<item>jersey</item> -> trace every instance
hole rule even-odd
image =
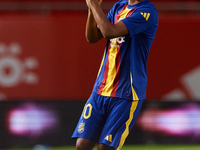
[[[122,37],[114,38],[107,41],[104,53],[99,70],[96,81],[93,88],[93,92],[100,95],[104,96],[115,97],[132,100],[142,100],[146,98],[147,74],[147,60],[149,52],[157,30],[158,24],[158,13],[152,3],[148,0],[144,0],[141,2],[134,5],[129,5],[127,0],[122,0],[114,4],[114,5],[107,15],[107,17],[112,24],[122,21],[126,26],[129,32],[129,34]]]

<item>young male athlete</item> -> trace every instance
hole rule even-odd
[[[89,43],[97,43],[102,37],[108,39],[103,57],[95,84],[92,93],[85,106],[77,126],[71,138],[77,138],[76,145],[77,150],[91,150],[97,143],[97,150],[112,150],[116,149],[119,150],[123,145],[138,115],[142,105],[143,100],[146,98],[147,74],[146,68],[149,51],[155,36],[158,25],[158,15],[157,11],[149,0],[121,0],[115,4],[106,16],[103,12],[100,6],[102,0],[86,0],[88,8],[88,16],[86,26],[86,37]]]

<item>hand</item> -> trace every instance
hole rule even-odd
[[[89,0],[86,0],[87,7],[90,9]]]
[[[86,3],[89,9],[90,9],[90,3],[93,1],[95,1],[99,3],[100,6],[103,0],[86,0]]]
[[[99,4],[100,6],[103,0],[98,0]]]

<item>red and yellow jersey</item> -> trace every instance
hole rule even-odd
[[[111,23],[115,24],[119,21],[123,21],[127,28],[130,34],[124,36],[108,40],[105,49],[101,64],[95,84],[93,90],[93,92],[103,96],[117,97],[126,99],[135,100],[142,100],[146,98],[147,74],[146,68],[148,55],[153,41],[155,36],[158,25],[158,14],[152,3],[146,0],[134,5],[129,5],[127,0],[122,0],[117,2],[110,11],[107,16]]]

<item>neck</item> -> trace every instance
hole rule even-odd
[[[129,0],[129,4],[132,5],[139,3],[140,2],[144,0]]]

